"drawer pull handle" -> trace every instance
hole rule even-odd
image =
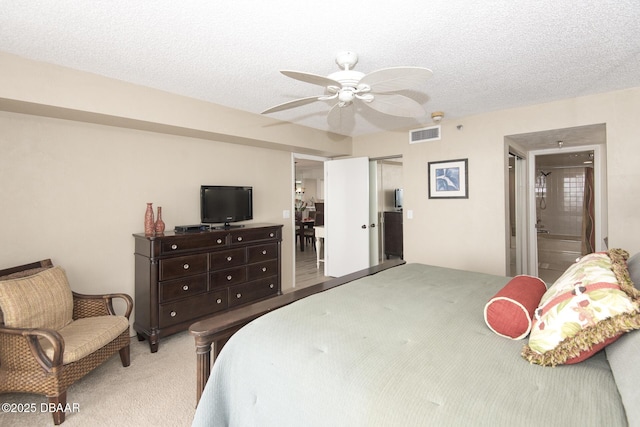
[[[237,241],[239,241],[239,242],[243,240],[242,236],[238,236],[240,237],[237,237]]]
[[[271,232],[269,236],[272,238],[276,235],[272,232],[272,234]]]
[[[188,263],[186,263],[183,265],[183,269],[185,270],[188,270],[190,267]]]
[[[262,272],[266,272],[267,270],[267,268],[266,267],[262,267]]]
[[[232,275],[229,275],[226,277],[228,281],[232,280]]]
[[[178,245],[176,244],[172,244],[171,247],[172,250],[176,250],[178,247]]]
[[[274,284],[270,284],[269,287],[271,289],[275,288],[274,287]]]
[[[222,243],[222,239],[217,239],[217,243],[220,244]]]
[[[237,293],[236,296],[237,299],[239,299],[243,296],[242,295],[241,293]]]
[[[219,297],[216,301],[217,304],[221,304],[222,301]]]
[[[230,256],[229,256],[226,258],[228,262],[232,261],[232,257]]]
[[[178,314],[174,311],[171,311],[170,314],[171,317],[174,317]]]
[[[262,253],[264,255],[268,254],[267,253],[267,250],[263,250]]]
[[[188,285],[185,285],[181,288],[185,291],[188,291],[189,290],[189,286]]]

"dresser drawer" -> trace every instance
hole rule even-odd
[[[209,254],[210,263],[208,268],[211,270],[218,270],[236,266],[243,265],[246,263],[246,248],[237,248],[239,249],[228,250],[217,252],[213,252]]]
[[[263,279],[247,283],[229,288],[229,307],[234,307],[245,304],[271,296],[277,295],[278,291],[277,281],[278,279],[276,275],[272,277]]]
[[[280,228],[259,228],[257,229],[235,230],[231,232],[230,237],[230,244],[243,244],[252,242],[256,241],[273,240],[279,239]]]
[[[281,294],[281,260],[282,224],[252,223],[242,227],[193,232],[182,232],[168,231],[164,233],[148,235],[141,233],[135,233],[135,298],[133,327],[139,338],[148,339],[151,352],[157,352],[159,343],[165,336],[188,329],[191,324],[209,316],[217,317],[230,311],[230,296],[233,296],[233,308],[248,305]]]
[[[214,232],[207,232],[201,234],[185,235],[163,239],[160,246],[160,255],[166,255],[172,253],[178,253],[188,251],[192,251],[210,248],[223,247],[227,245],[228,241],[227,242],[228,235],[222,232],[218,233]]]
[[[166,280],[188,276],[207,272],[208,268],[208,254],[196,254],[198,255],[185,256],[162,260],[159,261],[159,280]]]
[[[277,259],[278,253],[278,247],[277,243],[272,243],[263,245],[254,246],[247,248],[248,256],[248,263],[253,263],[262,261],[266,260]]]
[[[226,309],[228,306],[227,293],[226,290],[211,292],[176,301],[172,303],[159,304],[159,327],[162,328],[189,321],[205,315]]]
[[[183,298],[202,293],[207,291],[207,274],[201,274],[199,275],[186,277],[169,281],[164,281],[159,283],[159,300],[161,303],[177,299]]]
[[[222,270],[210,273],[210,289],[212,289],[223,286],[228,286],[242,283],[247,281],[246,266]]]
[[[278,274],[278,261],[274,259],[274,260],[253,264],[247,266],[247,280],[250,281],[260,279]]]

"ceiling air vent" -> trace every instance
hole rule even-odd
[[[439,125],[429,127],[410,131],[410,144],[439,140],[441,139],[441,126]]]

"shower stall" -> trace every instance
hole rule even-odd
[[[536,179],[535,186],[536,222],[538,257],[538,275],[548,283],[553,283],[579,256],[595,251],[594,214],[594,196],[593,151],[541,155],[536,157]]]

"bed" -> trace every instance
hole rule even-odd
[[[199,402],[193,422],[194,426],[325,426],[512,425],[614,426],[639,425],[640,400],[637,385],[640,376],[634,362],[640,350],[640,332],[624,333],[617,341],[580,363],[547,367],[529,363],[520,355],[527,340],[507,339],[491,330],[482,316],[487,302],[509,283],[512,278],[419,264],[406,264],[387,269],[307,297],[260,315],[234,333],[217,357]],[[629,271],[635,279],[640,272],[640,259],[636,256],[629,260]]]

